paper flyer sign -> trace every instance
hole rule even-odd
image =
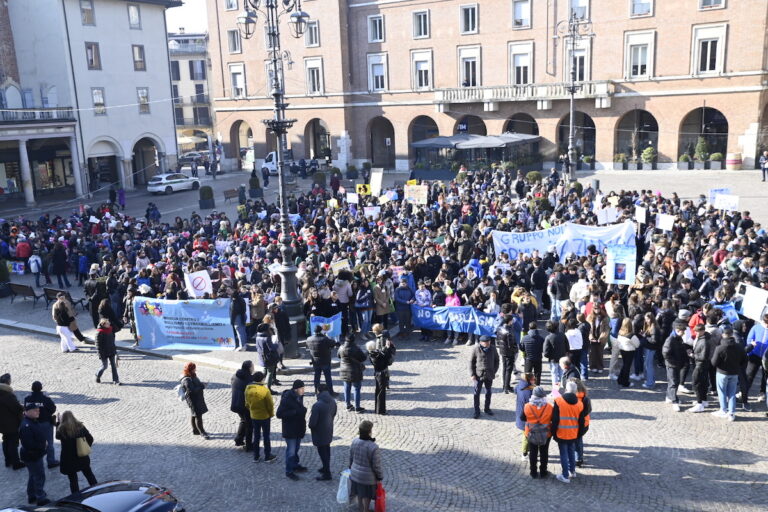
[[[381,206],[374,206],[370,207],[364,207],[364,216],[367,218],[371,217],[375,219],[378,219],[380,215],[381,210]]]
[[[383,179],[383,168],[373,168],[371,171],[370,181],[370,185],[371,195],[377,196],[381,194],[382,183]]]
[[[419,204],[426,205],[428,200],[428,190],[429,190],[427,185],[406,185],[404,188],[404,197],[405,201],[415,204]]]
[[[204,270],[192,273],[185,273],[184,276],[186,287],[189,294],[197,298],[203,297],[207,293],[212,294],[213,292],[212,282],[208,271]]]
[[[339,260],[331,263],[330,267],[334,275],[338,275],[339,272],[343,270],[351,270],[350,264],[348,259],[342,259],[344,260]]]
[[[723,188],[715,188],[709,189],[708,194],[708,202],[710,205],[714,205],[716,196],[722,194],[729,195],[731,192],[730,188],[725,187]]]
[[[637,251],[635,246],[615,245],[610,245],[606,247],[607,254],[606,263],[606,282],[613,284],[634,284],[636,271],[636,257]]]
[[[670,231],[674,228],[675,216],[666,214],[656,214],[656,228],[666,231]]]
[[[646,224],[647,222],[647,210],[645,207],[637,206],[635,208],[635,218],[638,223],[642,224]]]
[[[346,199],[349,204],[358,204],[359,202],[359,195],[356,193],[347,193],[346,195]]]
[[[738,211],[739,207],[739,196],[730,194],[716,194],[714,202],[714,207],[719,210],[730,211]]]
[[[381,195],[383,196],[379,196],[378,200],[379,204],[384,204],[390,201],[390,198],[386,195]]]
[[[617,196],[612,196],[608,198],[608,202],[611,206],[615,207],[618,206],[619,201],[619,197]]]

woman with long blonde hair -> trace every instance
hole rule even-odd
[[[78,472],[82,472],[90,486],[97,485],[97,480],[90,467],[90,455],[78,455],[78,439],[82,437],[89,447],[93,445],[94,439],[83,423],[77,420],[71,411],[66,410],[59,416],[59,423],[55,437],[60,440],[61,445],[60,466],[60,472],[69,478],[70,490],[73,494],[79,492]]]

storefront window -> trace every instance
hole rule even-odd
[[[69,173],[68,167],[71,159],[55,158],[55,159],[41,162],[39,161],[33,162],[34,177],[36,189],[40,190],[62,188],[73,184],[73,179],[66,177]]]
[[[5,194],[12,194],[21,192],[20,187],[21,182],[20,175],[20,169],[17,162],[6,162],[4,163],[0,163],[0,193]]]

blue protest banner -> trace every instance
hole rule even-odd
[[[413,323],[415,327],[436,330],[450,330],[456,332],[469,333],[494,337],[499,323],[499,316],[495,314],[484,313],[470,306],[439,307],[433,308],[411,305]]]
[[[316,326],[321,325],[325,334],[325,335],[331,338],[337,338],[341,336],[341,329],[342,313],[338,313],[331,317],[310,316],[310,325],[311,333],[314,334]]]
[[[137,297],[133,301],[134,312],[140,348],[172,350],[216,350],[234,347],[234,332],[229,317],[230,299],[180,301]]]

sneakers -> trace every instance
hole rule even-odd
[[[447,345],[451,343],[451,342],[450,338],[446,338],[444,341],[444,344]]]
[[[528,460],[529,457],[527,453],[522,453],[521,456],[521,460],[525,461]]]
[[[681,384],[678,388],[678,391],[682,393],[689,393],[691,392],[690,389]]]
[[[643,376],[641,375],[635,374],[631,374],[629,378],[634,381],[638,381],[643,379]]]
[[[458,338],[454,339],[454,340],[452,345],[455,346],[459,344],[459,339]]]
[[[485,410],[484,408],[484,413],[488,415],[493,416],[494,414],[490,408],[486,408]]]
[[[618,375],[611,374],[610,377],[611,380],[618,380]]]
[[[654,389],[655,386],[650,386],[645,383],[643,383],[642,386],[643,388],[648,389]]]
[[[703,408],[707,408],[709,405],[708,401],[704,400],[706,401],[701,402],[701,403],[703,407]]]
[[[739,406],[740,409],[745,412],[751,412],[752,410],[750,406],[749,408],[749,405],[745,403],[741,403]]]
[[[676,403],[673,403],[672,406],[673,411],[676,412],[680,412],[681,410],[680,405]]]
[[[704,403],[696,403],[692,408],[688,409],[687,413],[688,412],[693,413],[699,413],[704,412],[705,408],[703,404]]]
[[[563,483],[570,484],[570,480],[561,474],[558,474],[556,477],[557,480]]]
[[[346,407],[347,411],[354,411],[354,406],[350,404],[349,403]]]
[[[727,420],[730,422],[734,422],[736,419],[735,415],[733,414],[728,414],[727,416]]]
[[[288,473],[287,472],[286,477],[294,481],[298,481],[300,480],[298,476],[294,473]]]
[[[571,472],[570,473],[569,478],[571,479],[576,478],[577,475],[575,470]]]
[[[363,413],[367,410],[366,409],[362,407],[357,407],[359,408],[355,408],[355,412],[358,413]]]
[[[670,404],[674,403],[672,402],[674,401],[668,398],[665,398],[665,403]]]
[[[267,456],[266,455],[264,461],[267,462],[271,462],[275,460],[277,458],[276,455],[271,454]]]
[[[714,416],[720,418],[725,418],[729,415],[724,411],[720,410],[718,410],[711,413],[713,417]]]

